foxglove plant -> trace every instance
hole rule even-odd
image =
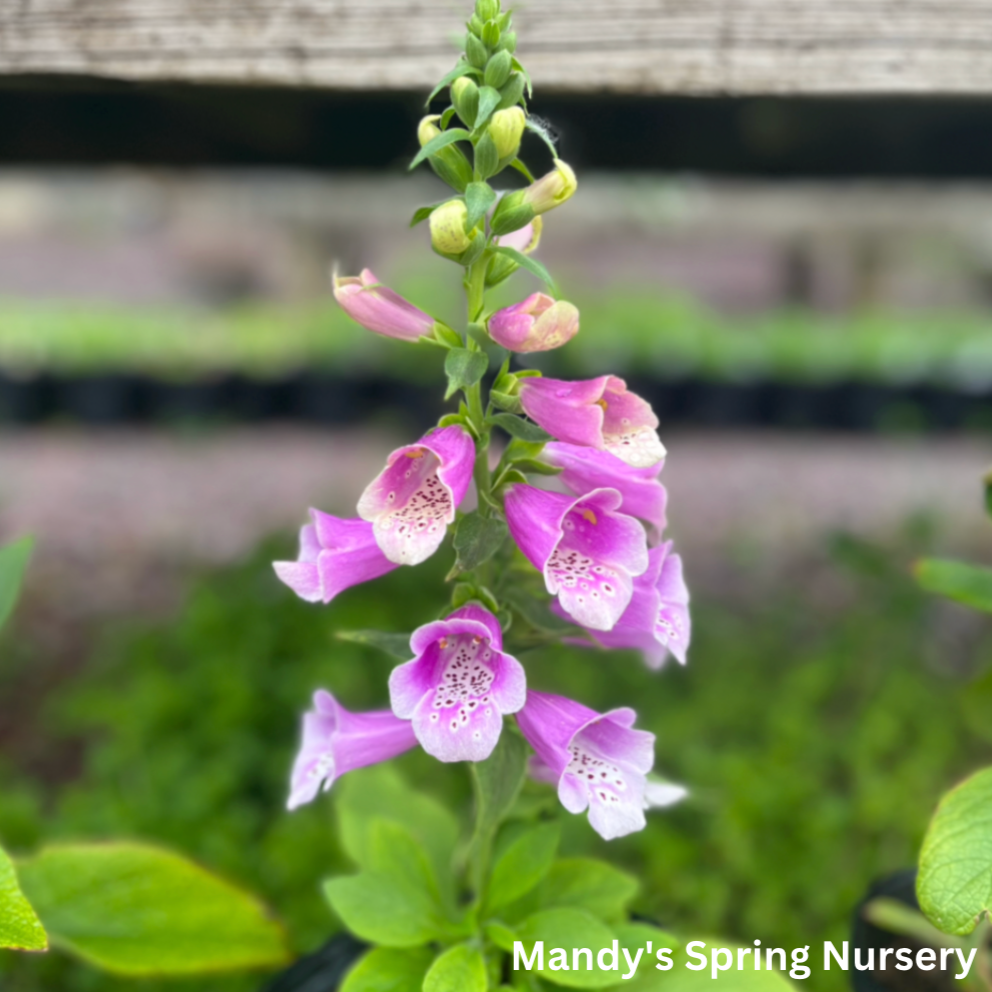
[[[427,101],[448,90],[450,106],[423,118],[417,132],[421,148],[410,167],[426,162],[453,193],[414,215],[414,225],[426,220],[433,251],[461,267],[468,305],[464,329],[455,330],[382,285],[367,268],[357,277],[334,276],[334,294],[345,311],[368,331],[443,351],[448,398],[458,405],[421,438],[395,450],[359,499],[355,519],[340,519],[314,510],[301,535],[298,561],[275,563],[277,576],[306,601],[326,603],[355,583],[373,580],[398,566],[416,566],[438,552],[450,532],[456,559],[450,571],[451,605],[441,618],[429,618],[397,649],[398,635],[376,635],[401,660],[388,681],[390,710],[352,714],[322,688],[304,718],[302,747],[292,773],[289,808],[311,801],[351,770],[386,761],[417,744],[440,762],[468,762],[475,776],[477,829],[463,859],[464,891],[439,892],[428,937],[368,919],[366,905],[382,905],[383,864],[412,841],[393,839],[378,861],[364,848],[356,855],[366,874],[329,882],[328,894],[336,911],[359,937],[390,947],[454,944],[430,968],[459,953],[483,970],[482,984],[460,978],[449,987],[483,988],[499,986],[514,923],[525,921],[528,913],[499,907],[532,889],[550,867],[554,846],[538,856],[533,876],[500,895],[500,859],[492,853],[509,842],[501,831],[528,770],[535,781],[552,785],[565,811],[586,814],[593,829],[608,840],[643,829],[646,809],[679,801],[683,788],[648,778],[655,764],[655,738],[627,707],[600,714],[586,704],[532,688],[517,655],[527,648],[556,641],[639,650],[653,669],[670,653],[684,663],[691,625],[680,559],[663,540],[667,495],[659,477],[666,455],[652,406],[613,374],[569,383],[515,365],[516,354],[557,349],[580,332],[579,308],[559,296],[547,269],[534,257],[548,213],[566,203],[578,188],[574,171],[559,158],[545,127],[527,113],[530,80],[515,54],[516,38],[498,0],[477,0],[462,56]],[[542,280],[547,288],[494,311],[486,293],[522,270]],[[531,132],[551,148],[553,167],[536,180],[521,157],[521,140]],[[379,988],[375,951],[354,972],[347,989]],[[527,180],[524,188],[497,190],[491,181],[508,169]],[[523,835],[532,846],[548,835],[546,824]],[[464,506],[471,484],[475,508]]]

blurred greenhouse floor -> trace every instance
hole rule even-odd
[[[330,431],[287,426],[265,426],[194,431],[34,429],[0,435],[0,534],[35,533],[40,543],[30,587],[55,591],[65,613],[108,612],[172,602],[173,579],[201,566],[232,563],[248,555],[262,538],[275,531],[291,532],[303,522],[308,505],[349,515],[366,481],[374,475],[387,452],[404,440],[385,431]],[[841,530],[866,536],[885,535],[916,514],[933,519],[945,549],[975,551],[985,539],[979,480],[990,459],[990,446],[978,439],[772,433],[665,432],[669,455],[663,477],[671,496],[671,531],[686,557],[691,578],[710,586],[724,588],[728,562],[770,576],[814,550],[828,534]]]

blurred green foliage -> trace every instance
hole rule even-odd
[[[984,314],[960,312],[822,314],[799,310],[782,310],[751,316],[721,314],[687,298],[641,286],[569,292],[582,311],[581,332],[566,352],[537,357],[536,364],[565,375],[596,375],[604,367],[674,378],[691,375],[717,380],[746,381],[764,378],[789,382],[825,382],[848,379],[895,383],[929,382],[987,389],[992,382],[992,338]],[[0,368],[29,372],[39,369],[67,372],[136,371],[183,378],[234,371],[269,379],[301,369],[336,367],[425,377],[437,374],[438,350],[423,346],[416,350],[362,331],[331,301],[309,304],[248,303],[227,309],[135,308],[96,304],[0,300]],[[457,282],[428,269],[396,280],[394,287],[416,303],[432,300],[433,313],[459,327],[462,307]],[[494,295],[495,306],[517,301],[528,290],[519,282],[499,288]]]
[[[523,657],[533,686],[574,696],[601,709],[635,703],[640,725],[658,734],[658,772],[692,787],[692,797],[676,809],[651,814],[646,832],[611,844],[600,841],[581,817],[567,817],[562,854],[602,856],[630,869],[644,884],[634,908],[669,928],[711,932],[786,948],[845,938],[850,912],[874,876],[912,864],[929,814],[940,794],[959,777],[992,757],[992,695],[987,674],[992,644],[981,628],[966,650],[944,641],[947,604],[927,600],[914,586],[900,551],[838,538],[824,562],[775,583],[744,562],[727,561],[733,587],[749,589],[745,599],[708,598],[697,589],[690,665],[651,674],[635,656],[550,648]],[[44,715],[53,748],[85,745],[82,772],[62,784],[27,783],[11,752],[0,765],[0,839],[16,852],[51,838],[119,835],[161,839],[263,894],[287,920],[299,950],[318,945],[337,925],[318,892],[321,879],[350,868],[335,836],[329,798],[289,815],[283,810],[300,715],[316,686],[329,687],[351,709],[383,706],[391,659],[368,647],[334,639],[334,628],[410,629],[443,609],[440,580],[450,561],[450,548],[416,570],[400,569],[376,583],[348,591],[327,609],[305,605],[274,581],[268,562],[293,551],[288,537],[261,548],[252,562],[195,580],[179,616],[167,621],[138,621],[106,631],[81,674],[54,687]],[[0,955],[0,980],[6,992],[119,992],[132,986],[56,957],[32,959]],[[441,765],[417,751],[396,762],[406,776],[448,803],[468,803],[468,777],[462,767]],[[210,981],[210,990],[239,992],[260,987],[258,976]],[[845,976],[817,972],[811,988],[841,992]],[[142,983],[143,990],[203,988],[202,983]],[[47,662],[28,649],[18,663],[36,671]],[[903,542],[909,558],[927,543],[917,532]],[[17,673],[7,672],[3,694],[17,690]]]

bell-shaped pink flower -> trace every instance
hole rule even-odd
[[[526,699],[526,677],[518,660],[502,651],[502,633],[496,617],[482,607],[467,604],[444,619],[419,627],[410,638],[414,659],[393,669],[389,682],[391,704],[396,717],[411,721],[413,730],[425,751],[444,762],[486,760],[496,745],[503,725],[503,715],[519,712]]]
[[[302,744],[293,767],[288,808],[292,810],[313,800],[321,790],[328,791],[338,777],[349,771],[391,759],[415,746],[416,738],[408,721],[400,720],[389,710],[361,713],[351,713],[339,704],[331,694],[319,689],[313,696],[314,709],[304,714]]]
[[[621,511],[649,523],[658,539],[667,525],[666,513],[667,491],[657,478],[664,465],[664,460],[653,466],[638,468],[629,465],[608,451],[560,442],[551,442],[545,446],[542,456],[549,464],[562,470],[559,477],[562,483],[575,494],[580,496],[598,488],[616,488],[622,495]]]
[[[358,503],[358,516],[372,523],[375,539],[385,556],[395,564],[414,565],[425,560],[435,552],[445,536],[447,525],[454,521],[456,509],[464,497],[472,477],[475,449],[472,439],[462,427],[455,425],[431,431],[415,444],[398,448],[389,455],[386,468],[367,486]]]
[[[521,302],[497,311],[488,320],[488,330],[493,340],[509,350],[520,353],[534,352],[551,350],[567,343],[579,331],[579,310],[572,304],[565,301],[557,301],[544,293],[536,292]]]
[[[521,379],[520,399],[524,412],[540,426],[559,441],[609,451],[631,466],[641,468],[655,465],[664,459],[666,452],[657,434],[658,420],[648,402],[628,390],[624,381],[615,376],[603,376],[590,380],[566,381],[537,377]]]
[[[380,284],[374,274],[366,267],[358,277],[333,277],[333,290],[336,300],[351,318],[372,332],[398,339],[413,341],[433,334],[435,323],[434,318],[413,305],[392,290]]]
[[[510,531],[523,553],[543,575],[548,592],[555,595],[566,613],[584,627],[605,631],[613,627],[627,608],[633,592],[633,578],[648,569],[648,552],[644,528],[633,517],[617,512],[623,499],[617,489],[603,488],[594,490],[578,498],[517,483],[509,489],[505,499],[505,512]]]
[[[605,839],[610,840],[643,829],[646,824],[644,810],[653,804],[646,778],[654,763],[654,734],[632,728],[637,714],[627,707],[600,714],[568,698],[529,690],[525,707],[516,715],[521,731],[536,752],[530,768],[532,776],[555,786],[561,803],[571,813],[578,814],[588,809],[590,825]]]
[[[273,566],[279,579],[306,601],[330,603],[340,592],[350,587],[379,577],[399,567],[385,556],[376,542],[372,525],[364,520],[339,518],[311,508],[312,523],[301,528],[299,559],[294,562],[275,562]]]
[[[657,669],[661,667],[670,651],[681,664],[686,664],[686,655],[691,635],[691,623],[689,611],[689,592],[684,581],[681,557],[671,552],[672,541],[649,550],[649,566],[646,572],[634,579],[632,601],[614,627],[608,631],[590,631],[591,636],[604,647],[612,649],[632,649],[640,651],[648,667]],[[563,613],[553,605],[555,613]]]

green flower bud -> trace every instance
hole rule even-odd
[[[473,80],[465,75],[455,80],[451,87],[451,98],[459,117],[467,127],[472,128],[478,112],[479,96],[479,88]]]
[[[519,190],[504,196],[499,202],[491,219],[490,226],[493,233],[497,235],[503,235],[522,229],[535,218],[536,212],[533,207],[524,200],[527,190]]]
[[[512,67],[512,55],[507,51],[501,51],[491,57],[485,67],[484,80],[485,85],[498,89],[504,85],[509,78]]]
[[[501,34],[499,26],[493,21],[488,21],[484,26],[481,36],[481,40],[490,50],[495,49],[500,40]]]
[[[499,109],[505,109],[517,105],[523,96],[526,84],[522,73],[515,72],[510,76],[508,80],[500,90],[501,99],[498,105]]]
[[[517,40],[517,36],[515,32],[509,31],[503,35],[499,43],[498,48],[499,51],[506,51],[512,54],[516,50]]]
[[[519,149],[526,122],[524,111],[518,106],[514,106],[508,109],[499,110],[493,114],[488,127],[488,133],[494,142],[499,160],[515,157]]]
[[[465,203],[460,200],[451,200],[438,207],[431,215],[429,220],[432,244],[435,250],[444,256],[456,256],[468,249],[472,241],[465,229],[467,210]]]
[[[461,193],[473,179],[472,167],[462,151],[453,145],[448,145],[429,157],[429,163],[434,172],[445,182]],[[442,132],[435,123],[440,119],[439,115],[428,115],[421,120],[417,132],[421,148]]]
[[[484,21],[492,20],[500,14],[500,5],[499,0],[477,0],[475,7],[475,14]]]
[[[473,34],[469,33],[466,37],[465,46],[465,53],[468,60],[471,65],[476,68],[482,69],[486,66],[489,56],[488,50],[483,42]]]
[[[468,23],[467,26],[470,32],[478,38],[481,38],[486,20],[480,18],[477,14],[473,14]]]
[[[475,169],[483,179],[488,179],[499,171],[500,158],[493,138],[487,129],[476,145],[474,157]]]

